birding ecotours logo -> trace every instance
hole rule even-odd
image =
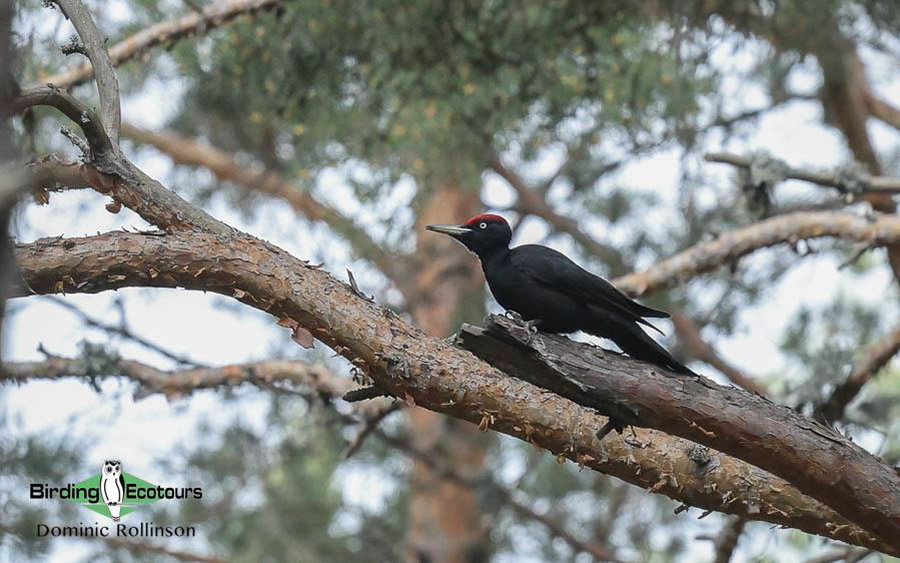
[[[124,471],[121,460],[104,460],[99,473],[76,483],[69,483],[63,486],[54,486],[42,483],[30,483],[30,499],[58,499],[67,500],[95,512],[116,522],[141,507],[164,499],[202,499],[202,488],[198,486],[194,487],[173,487],[156,485]]]

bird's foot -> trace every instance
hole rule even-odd
[[[649,445],[643,443],[638,440],[636,433],[633,426],[628,426],[632,436],[623,437],[623,441],[634,448],[643,449]]]
[[[532,320],[530,321],[523,321],[523,326],[528,330],[528,335],[525,341],[525,346],[530,346],[532,339],[536,336],[539,331],[538,320]]]
[[[523,318],[520,314],[515,311],[511,310],[505,310],[503,316],[513,321],[517,324],[524,324],[525,322]]]
[[[539,320],[535,319],[527,321],[517,312],[511,310],[507,310],[503,313],[505,317],[511,320],[520,326],[526,328],[529,334],[525,342],[526,346],[530,345],[532,339],[539,331]]]

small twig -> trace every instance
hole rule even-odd
[[[814,418],[830,423],[838,422],[842,419],[849,404],[855,399],[866,384],[900,352],[900,327],[896,329],[872,345],[867,351],[864,359],[855,366],[850,376],[844,381],[835,387],[827,399],[814,408]]]
[[[375,386],[369,386],[349,391],[342,396],[343,400],[351,403],[374,399],[380,397],[388,397],[392,395],[379,387]]]
[[[77,35],[73,35],[66,43],[62,44],[60,48],[62,53],[67,56],[78,53],[79,54],[86,55],[85,47],[84,46],[79,39]]]
[[[352,271],[348,267],[347,272],[351,289],[354,294],[369,302],[374,302],[374,298],[365,294],[358,286]]]
[[[703,338],[700,326],[691,318],[680,311],[672,311],[672,321],[680,341],[693,357],[713,367],[723,374],[733,383],[738,386],[763,396],[767,396],[767,390],[742,370],[727,362],[710,343]]]
[[[838,266],[838,270],[842,270],[852,265],[866,253],[876,247],[871,242],[867,242],[856,245],[852,254]]]
[[[60,133],[68,139],[74,146],[80,150],[84,158],[90,158],[90,148],[87,142],[75,132],[66,126],[62,126],[60,129]]]
[[[344,451],[342,457],[345,459],[352,457],[361,447],[366,439],[387,416],[403,407],[405,403],[401,401],[395,401],[366,419],[363,423],[362,427]]]
[[[180,364],[196,367],[203,367],[200,363],[166,349],[159,345],[134,333],[123,323],[117,326],[92,317],[79,308],[66,300],[53,296],[48,296],[44,299],[68,310],[77,316],[87,325],[124,338]]]

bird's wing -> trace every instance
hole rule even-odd
[[[644,317],[657,318],[669,318],[669,314],[640,304],[628,297],[607,281],[585,270],[564,255],[550,248],[538,245],[523,245],[514,249],[510,254],[512,265],[535,282],[550,288],[565,292],[585,302],[616,311],[635,321],[658,330],[655,326],[644,320]]]

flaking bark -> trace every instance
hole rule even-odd
[[[900,538],[900,477],[894,469],[831,429],[808,419],[795,411],[734,387],[719,385],[705,378],[672,374],[654,366],[560,336],[529,333],[528,329],[502,317],[491,317],[487,329],[464,327],[460,336],[461,345],[505,372],[543,387],[627,424],[660,430],[727,452],[794,483],[804,493],[829,503],[831,507],[858,522],[866,522],[885,538]],[[858,496],[862,511],[845,503],[850,496]]]
[[[443,340],[431,338],[387,310],[360,298],[345,284],[273,246],[246,235],[220,236],[211,234],[182,232],[170,235],[119,233],[72,239],[44,239],[18,248],[17,257],[28,286],[37,294],[71,292],[92,293],[133,286],[182,287],[225,294],[282,319],[297,322],[369,374],[383,388],[418,405],[459,418],[529,441],[559,455],[689,505],[783,525],[899,555],[900,549],[889,540],[867,532],[783,480],[732,457],[653,431],[637,431],[637,439],[647,447],[635,448],[613,434],[599,444],[593,437],[607,419],[567,399],[507,375]],[[828,488],[826,498],[846,511],[863,502],[854,492],[840,492]],[[621,375],[609,365],[646,374],[645,365],[603,353],[610,361],[605,372],[617,378]],[[884,513],[881,518],[861,518],[864,525],[874,527],[891,516]],[[673,388],[684,383],[682,378],[669,381]],[[658,385],[661,376],[656,376],[648,385]],[[867,478],[879,482],[879,471]]]

